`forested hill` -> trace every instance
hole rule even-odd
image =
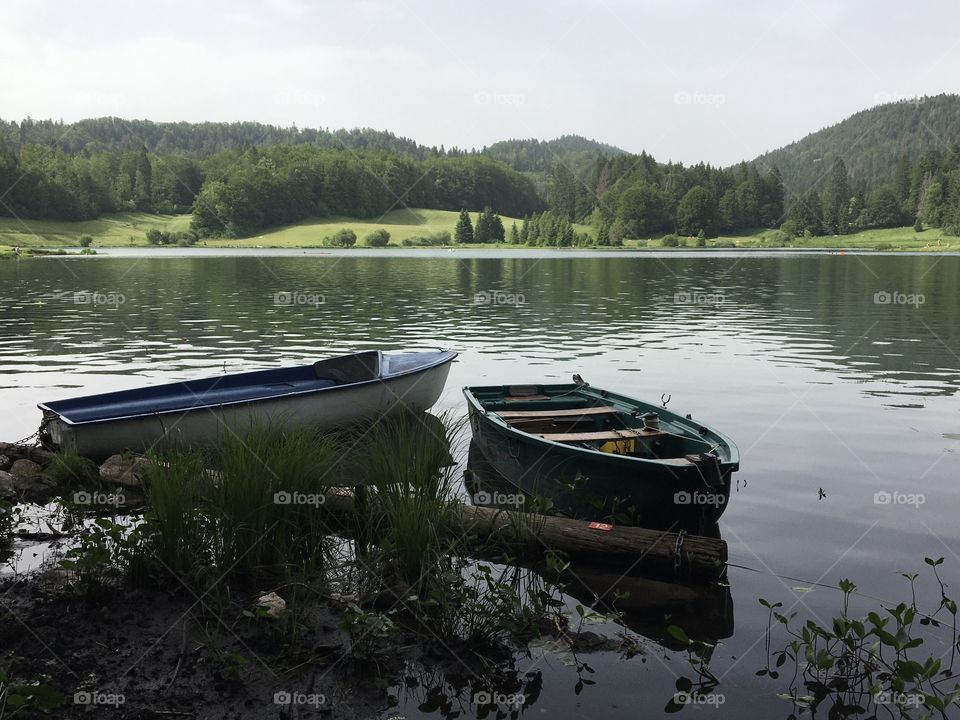
[[[26,119],[19,123],[0,120],[0,140],[13,147],[36,145],[59,148],[68,153],[122,152],[143,147],[150,153],[157,155],[183,155],[199,159],[219,152],[248,147],[266,147],[280,145],[313,145],[321,148],[384,151],[420,160],[443,153],[443,149],[422,146],[410,139],[397,136],[390,132],[364,128],[332,130],[274,126],[255,122],[207,122],[199,123],[177,122],[154,122],[147,120],[129,120],[113,117],[84,119],[70,124],[59,121]],[[456,149],[450,154],[461,154]]]
[[[104,117],[65,123],[61,121],[26,119],[19,123],[0,120],[0,142],[12,147],[39,145],[58,148],[68,153],[121,152],[142,147],[154,155],[183,155],[200,159],[219,152],[247,147],[268,147],[278,145],[310,145],[322,148],[388,152],[418,160],[439,156],[484,155],[504,162],[517,171],[549,173],[556,162],[562,161],[572,167],[587,167],[600,155],[614,156],[625,153],[622,149],[576,135],[566,135],[552,140],[514,139],[498,142],[479,151],[421,145],[411,139],[398,136],[388,131],[367,128],[339,129],[282,127],[254,122],[202,122],[160,122]]]
[[[695,235],[700,243],[715,235],[779,227],[783,243],[799,235],[839,235],[866,229],[914,225],[918,233],[930,225],[956,236],[960,227],[960,95],[943,95],[876,107],[755,160],[729,168],[658,162],[645,152],[637,155],[575,135],[548,141],[508,140],[477,151],[427,147],[388,132],[371,130],[308,130],[251,123],[160,123],[103,118],[70,123],[28,120],[18,123],[0,121],[0,188],[9,188],[0,200],[0,216],[79,221],[118,211],[192,214],[193,234],[240,236],[313,217],[344,216],[373,219],[399,206],[498,213],[514,217],[529,216],[516,238],[531,244],[613,244],[665,234]],[[580,222],[591,225],[594,234],[573,231]]]
[[[859,112],[834,125],[813,133],[785,147],[760,155],[754,161],[759,168],[779,167],[789,192],[801,193],[811,189],[824,190],[833,161],[838,158],[844,161],[853,186],[871,188],[889,179],[903,155],[913,162],[933,151],[944,152],[960,141],[960,96],[951,93],[882,105]]]
[[[581,166],[585,168],[591,166],[599,154],[610,157],[627,153],[620,148],[576,135],[565,135],[555,139],[543,141],[535,139],[512,139],[495,143],[483,149],[483,154],[506,163],[516,170],[524,172],[536,172],[549,173],[557,162],[561,160],[575,171]]]

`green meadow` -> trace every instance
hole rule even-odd
[[[93,237],[93,247],[149,246],[145,234],[152,229],[171,232],[187,231],[190,225],[190,215],[159,215],[143,213],[121,213],[81,222],[0,218],[0,257],[12,255],[12,248],[53,248],[78,247],[81,234]],[[311,218],[292,225],[270,229],[253,236],[236,239],[207,239],[199,242],[210,247],[237,247],[306,248],[323,246],[325,238],[345,227],[356,232],[359,247],[363,247],[365,236],[375,229],[386,229],[390,234],[390,244],[400,246],[404,241],[445,231],[452,234],[458,217],[458,212],[426,209],[399,209],[375,219],[359,219],[344,217]],[[842,236],[799,237],[785,242],[780,231],[766,229],[743,235],[725,236],[708,240],[706,248],[769,248],[773,247],[935,251],[960,251],[960,238],[946,235],[938,228],[930,228],[918,233],[911,227],[864,231]],[[625,241],[626,249],[658,249],[663,247],[660,237]],[[680,238],[681,249],[696,249],[696,238]],[[520,227],[522,219],[501,216],[508,234],[513,221]],[[595,230],[588,225],[573,225],[576,232],[596,235]],[[484,247],[516,247],[506,244],[481,246]]]

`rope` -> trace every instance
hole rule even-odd
[[[675,548],[674,557],[674,574],[678,573],[681,565],[681,551],[683,542],[686,536],[686,531],[682,529],[678,532]]]

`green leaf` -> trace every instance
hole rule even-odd
[[[689,645],[691,641],[683,629],[675,625],[669,625],[667,628],[667,632],[678,641]]]

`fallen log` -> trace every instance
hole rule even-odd
[[[462,504],[459,508],[466,546],[488,553],[492,547],[512,556],[541,556],[555,551],[568,560],[588,561],[592,564],[619,568],[623,571],[652,570],[677,577],[716,580],[724,574],[727,558],[727,544],[721,539],[628,526],[615,526],[565,518]],[[325,508],[336,514],[353,515],[356,511],[353,493],[347,489],[338,489],[325,496]]]

